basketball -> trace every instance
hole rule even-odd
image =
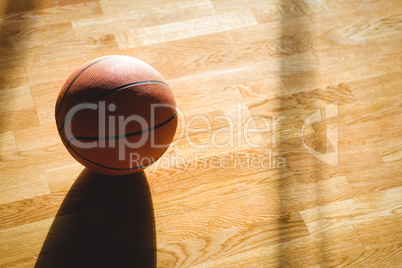
[[[88,168],[96,172],[108,175],[123,175],[140,171],[151,165],[160,158],[170,145],[176,132],[177,122],[177,112],[173,93],[160,73],[148,64],[140,60],[127,56],[113,55],[95,59],[85,64],[72,73],[63,86],[56,101],[55,112],[56,123],[61,140],[71,155],[79,162]]]

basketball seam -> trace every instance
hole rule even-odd
[[[170,90],[170,88],[167,84],[160,81],[154,80],[147,80],[145,81],[141,81],[129,83],[115,88],[109,90],[101,94],[94,98],[87,101],[88,102],[92,102],[104,96],[119,90],[127,87],[140,85],[151,84],[158,84],[163,85],[169,88]]]
[[[115,56],[109,56],[99,59],[87,66],[76,75],[69,85],[64,93],[59,105],[58,109],[56,111],[56,117],[60,110],[64,99],[66,95],[66,94],[69,90],[73,84],[78,78],[82,73],[92,66],[99,62],[110,58]]]
[[[133,168],[118,168],[108,167],[95,162],[88,159],[80,154],[68,143],[65,144],[76,154],[83,159],[95,165],[99,166],[103,168],[114,170],[132,170],[142,168],[147,166],[150,165],[158,160],[165,152],[168,148],[167,147],[160,156],[154,160],[144,165],[135,167]],[[64,137],[62,137],[64,141],[65,141]],[[177,113],[177,111],[175,115],[176,117]]]
[[[82,104],[89,103],[94,101],[106,95],[127,87],[142,85],[151,84],[158,84],[163,85],[169,88],[170,90],[170,87],[165,83],[158,81],[152,80],[148,80],[146,81],[142,81],[129,83],[112,89],[97,96],[87,101],[79,103]],[[68,120],[66,119],[65,119],[59,129],[59,131],[61,131]]]
[[[134,132],[126,134],[114,136],[100,137],[74,137],[67,141],[67,143],[70,143],[75,140],[105,140],[118,139],[131,137],[145,133],[150,132],[161,127],[165,125],[171,121],[176,117],[177,113],[177,110],[171,117],[161,123],[147,129]]]

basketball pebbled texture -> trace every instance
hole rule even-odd
[[[114,55],[95,59],[85,64],[72,73],[63,86],[56,102],[55,111],[56,122],[60,137],[71,155],[79,162],[85,166],[97,172],[109,175],[122,175],[136,172],[142,170],[157,160],[166,150],[173,139],[177,125],[177,119],[176,106],[173,94],[163,78],[153,67],[142,61],[131,57]],[[89,148],[85,148],[76,142],[98,144]],[[140,115],[142,124],[134,120],[127,120],[131,117]],[[144,141],[140,146],[131,146],[139,141]],[[157,109],[151,110],[153,105],[159,105]],[[71,131],[72,135],[68,135],[67,130]]]

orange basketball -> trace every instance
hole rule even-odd
[[[97,172],[109,175],[120,175],[132,173],[142,170],[156,161],[167,149],[172,141],[177,125],[177,112],[173,93],[161,75],[153,67],[142,61],[131,57],[114,55],[95,59],[78,68],[67,80],[61,90],[56,103],[55,112],[56,122],[61,139],[72,156],[83,165]]]

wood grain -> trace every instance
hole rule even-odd
[[[402,2],[397,0],[350,1],[270,0],[161,0],[139,1],[117,0],[49,0],[13,1],[1,0],[0,8],[0,267],[81,267],[133,267],[401,267],[402,127]],[[112,54],[132,56],[148,62],[164,76],[174,93],[180,113],[180,122],[173,144],[157,162],[142,173],[120,177],[109,177],[90,172],[72,158],[62,144],[55,125],[54,107],[59,91],[67,77],[79,66],[94,58]],[[324,162],[326,155],[336,156],[336,166]],[[319,120],[306,124],[317,113]]]

